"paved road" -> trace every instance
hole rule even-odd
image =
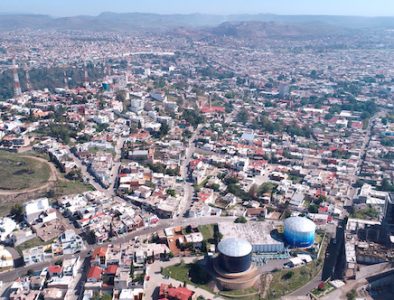
[[[100,246],[107,246],[110,244],[120,244],[128,242],[136,237],[148,235],[171,226],[203,225],[221,222],[233,222],[234,217],[201,217],[199,218],[185,218],[161,220],[156,226],[146,227],[133,231],[112,239],[112,240],[101,245]],[[8,272],[2,273],[0,275],[0,281],[9,282],[14,280],[17,278],[26,274],[28,270],[37,271],[49,266],[49,265],[53,264],[60,259],[65,259],[77,256],[75,255],[64,255],[62,256],[58,256],[51,260],[27,266],[20,267]],[[97,248],[99,245],[87,245],[86,249],[79,253],[81,260],[85,259],[93,249]]]
[[[357,178],[357,174],[359,176],[363,166],[364,162],[364,158],[367,153],[369,146],[373,133],[373,131],[376,120],[384,115],[384,112],[380,112],[370,119],[367,130],[367,134],[364,139],[363,142],[362,148],[360,150],[360,156],[356,169],[356,171],[353,177],[354,177],[354,183]]]
[[[115,148],[115,152],[114,163],[111,172],[111,178],[112,182],[109,188],[107,189],[113,193],[115,186],[117,177],[121,163],[121,153],[123,146],[125,142],[125,138],[121,137],[119,138],[118,139]]]
[[[102,187],[94,178],[88,171],[86,165],[82,164],[81,160],[73,153],[71,152],[69,148],[68,149],[70,154],[73,160],[81,171],[82,175],[87,179],[88,183],[92,185],[98,191],[106,193],[108,191]]]
[[[364,267],[365,271],[361,275],[357,274],[358,279],[348,281],[345,285],[340,288],[335,290],[327,295],[321,298],[323,300],[342,299],[346,299],[346,294],[353,289],[357,289],[364,285],[368,284],[367,278],[375,276],[379,274],[394,270],[394,268],[390,268],[390,264],[383,263],[383,264],[368,266]]]
[[[184,196],[178,208],[178,215],[183,216],[190,207],[192,202],[193,192],[194,191],[192,183],[188,182],[188,166],[191,160],[192,156],[196,149],[195,150],[194,142],[198,135],[203,125],[198,125],[198,126],[193,133],[190,139],[189,138],[188,146],[185,151],[185,157],[181,165],[180,173],[182,178],[184,182]]]
[[[293,292],[288,295],[289,296],[303,296],[307,295],[314,289],[318,286],[322,279],[322,272],[320,269],[320,272],[312,279],[305,285]]]

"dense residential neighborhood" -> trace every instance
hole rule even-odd
[[[384,275],[392,281],[394,250],[394,36],[392,29],[375,29],[315,35],[309,31],[288,36],[279,25],[267,22],[265,30],[276,32],[263,37],[254,35],[255,23],[223,24],[211,29],[180,27],[176,30],[119,34],[114,32],[38,30],[0,31],[0,169],[0,286],[3,299],[117,299],[179,299],[279,299],[353,299],[379,293],[390,299],[394,294]]]

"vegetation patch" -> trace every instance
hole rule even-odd
[[[53,190],[50,191],[47,196],[50,198],[55,198],[71,194],[79,194],[88,191],[94,191],[94,187],[88,184],[86,184],[80,181],[75,180],[73,181],[65,179],[63,180],[59,180],[54,187]]]
[[[187,264],[182,262],[181,263],[168,267],[163,270],[163,275],[170,277],[174,279],[183,283],[190,284],[199,287],[208,291],[213,292],[209,285],[209,283],[213,280],[210,274],[204,270],[204,268],[198,264],[194,263]]]
[[[326,250],[327,246],[327,239],[323,238],[321,241],[321,249],[319,253],[319,257],[317,259],[310,263],[301,267],[290,269],[286,269],[280,270],[272,273],[272,279],[267,295],[264,299],[277,299],[298,289],[305,285],[317,275],[323,266],[321,257],[323,256]]]
[[[227,291],[220,292],[220,295],[226,298],[231,299],[253,300],[257,300],[260,299],[259,296],[259,290],[253,287],[251,288],[239,290]]]
[[[321,297],[329,293],[335,289],[332,285],[326,282],[321,282],[318,287],[311,292],[314,296],[319,297]]]
[[[197,228],[199,228],[199,230],[203,236],[204,240],[209,241],[213,239],[214,237],[214,225],[210,224],[208,225],[201,225]]]
[[[38,187],[47,182],[50,176],[50,168],[48,164],[30,157],[24,156],[18,154],[0,151],[0,189],[5,190],[19,190]]]

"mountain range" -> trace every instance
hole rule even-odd
[[[95,16],[85,16],[63,17],[56,18],[46,15],[0,14],[0,31],[20,30],[25,28],[47,30],[78,30],[103,31],[128,32],[149,31],[164,31],[180,27],[195,28],[218,27],[218,32],[225,29],[226,25],[245,22],[273,22],[282,24],[282,26],[295,25],[305,28],[312,24],[322,29],[325,28],[331,29],[335,28],[350,29],[377,29],[394,28],[394,17],[372,17],[309,15],[275,15],[271,14],[237,15],[178,14],[166,15],[142,13],[115,13],[108,12]]]

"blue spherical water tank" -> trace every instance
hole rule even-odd
[[[289,217],[284,222],[284,237],[286,242],[290,247],[305,248],[309,247],[314,244],[315,236],[316,226],[314,222],[307,218],[303,217]]]

